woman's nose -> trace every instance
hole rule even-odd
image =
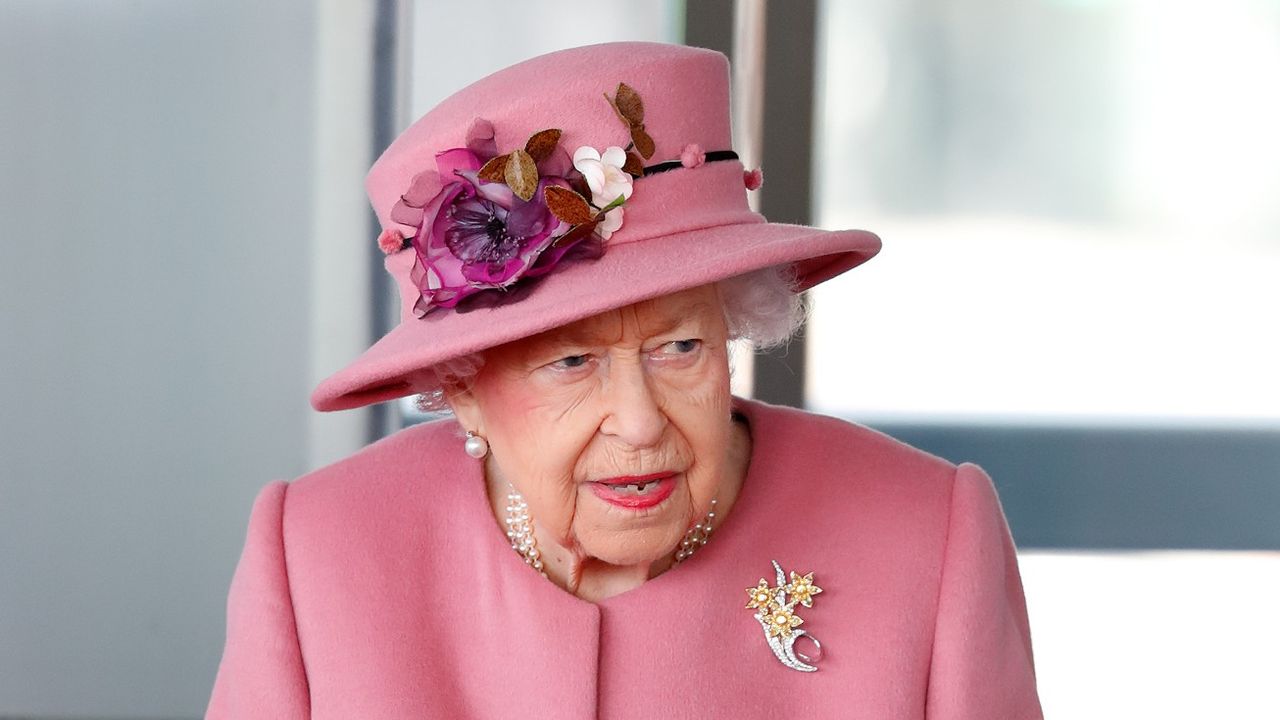
[[[605,395],[607,406],[600,431],[635,448],[646,448],[656,446],[661,439],[667,423],[667,419],[654,394],[641,362],[610,362]]]

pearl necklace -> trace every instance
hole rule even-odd
[[[525,563],[545,577],[548,577],[533,532],[532,521],[527,504],[522,495],[508,482],[509,492],[507,496],[506,516],[507,536],[511,543],[511,547],[524,559]],[[717,500],[712,498],[710,509],[701,522],[693,525],[686,533],[674,555],[673,564],[678,564],[692,556],[697,549],[707,544],[713,530]]]

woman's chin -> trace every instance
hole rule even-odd
[[[673,553],[685,531],[678,513],[671,513],[671,520],[654,522],[659,518],[652,518],[642,524],[613,516],[604,519],[598,524],[593,523],[590,530],[578,532],[577,542],[584,554],[599,561],[618,566],[649,565]]]
[[[642,566],[647,567],[673,552],[678,539],[672,541],[668,544],[664,537],[661,541],[641,546],[620,544],[611,538],[593,547],[594,543],[584,542],[581,547],[587,555],[596,561],[620,567]]]

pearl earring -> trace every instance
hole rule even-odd
[[[471,431],[467,431],[464,446],[465,452],[470,456],[477,459],[482,459],[489,453],[489,447],[487,441],[482,437]]]

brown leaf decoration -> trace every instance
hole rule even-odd
[[[592,221],[595,215],[588,202],[575,191],[557,185],[548,185],[544,190],[544,195],[548,209],[559,219],[572,225],[578,225]]]
[[[620,115],[632,126],[642,125],[644,121],[644,106],[639,96],[634,89],[624,83],[619,83],[613,102],[615,108]]]
[[[636,148],[643,160],[652,157],[655,151],[655,144],[644,128],[644,106],[637,92],[625,83],[619,83],[614,98],[604,95],[621,119],[628,125],[632,141],[627,149]],[[636,177],[643,175],[643,162],[638,172],[628,169],[624,164],[624,170]]]
[[[540,162],[551,155],[558,143],[562,132],[560,129],[546,129],[533,134],[526,143],[525,150],[535,162]]]
[[[505,172],[509,157],[508,155],[500,155],[491,159],[482,167],[478,173],[478,178],[491,182],[505,182]]]
[[[648,159],[655,153],[655,143],[642,126],[633,126],[631,129],[631,135],[633,143],[643,158]]]
[[[532,198],[537,189],[539,177],[535,162],[528,152],[522,149],[517,149],[510,153],[504,171],[504,178],[506,183],[516,195],[527,202]]]
[[[626,155],[626,160],[622,168],[626,172],[634,177],[638,178],[642,176],[644,172],[644,160],[634,152],[628,152]]]

